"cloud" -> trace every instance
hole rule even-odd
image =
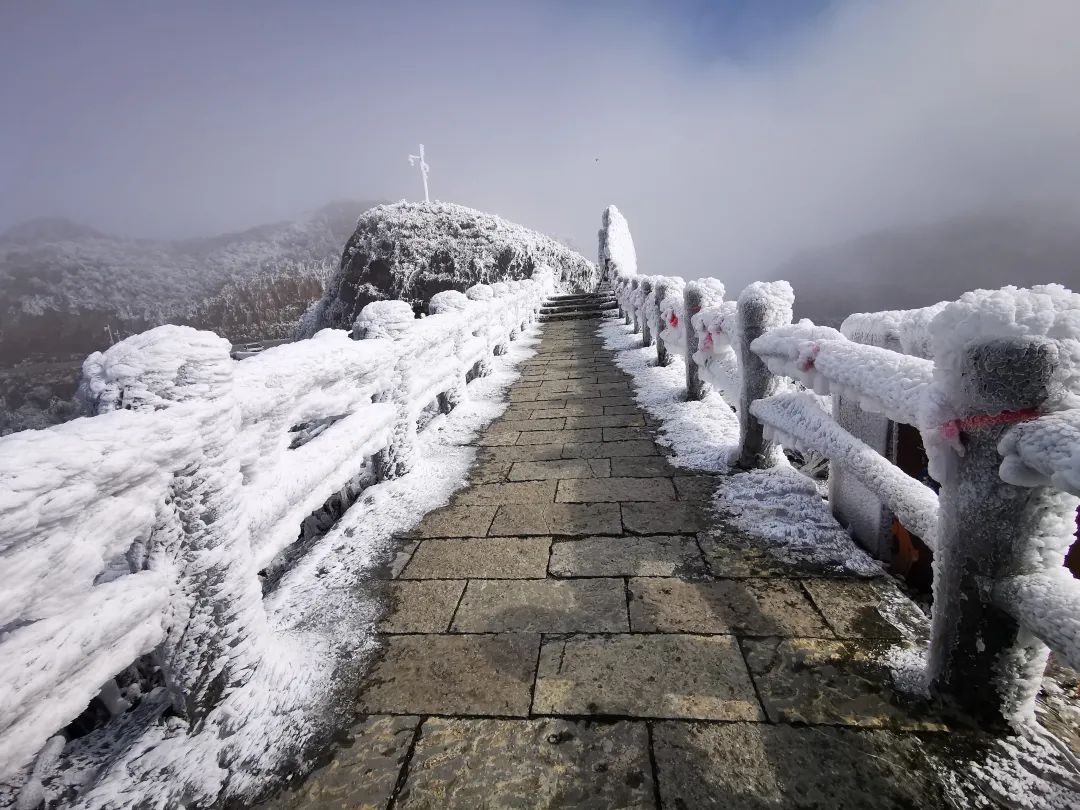
[[[0,224],[39,214],[62,214],[114,232],[170,237],[230,229],[283,218],[339,197],[417,198],[421,185],[405,158],[420,140],[427,145],[433,196],[503,214],[508,218],[570,239],[591,256],[601,209],[614,201],[630,219],[644,272],[720,276],[731,288],[764,275],[805,249],[987,210],[1057,211],[1067,218],[1080,210],[1080,52],[1069,40],[1080,27],[1080,5],[1071,0],[866,2],[836,4],[771,38],[710,50],[707,36],[693,39],[694,17],[678,4],[477,2],[468,4],[321,4],[44,5],[2,12],[0,152]]]

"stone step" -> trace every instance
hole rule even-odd
[[[608,309],[616,307],[615,301],[596,301],[568,304],[558,304],[547,302],[541,306],[541,312],[550,312],[597,309]]]
[[[582,311],[564,312],[548,314],[540,314],[538,320],[542,323],[560,321],[592,319],[596,319],[609,316],[614,313],[608,310],[595,310],[593,311]]]
[[[567,302],[592,300],[596,298],[611,298],[613,293],[609,292],[600,292],[584,294],[562,295],[555,295],[549,296],[547,300],[552,301]]]

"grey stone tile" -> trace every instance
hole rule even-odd
[[[929,639],[929,619],[892,581],[884,579],[862,580],[807,579],[803,584],[835,633],[842,638],[875,638],[893,640],[908,638]]]
[[[495,506],[451,506],[435,510],[427,515],[411,534],[416,537],[459,537],[482,536],[486,534],[497,509]]]
[[[705,475],[677,475],[672,479],[680,500],[697,501],[703,503],[711,503],[714,493],[718,486],[717,477]]]
[[[539,389],[529,389],[517,388],[509,390],[508,395],[510,402],[530,402],[536,400]]]
[[[600,479],[572,479],[559,481],[555,501],[567,503],[584,502],[651,502],[674,501],[675,491],[670,480],[665,478],[619,478],[611,477]]]
[[[517,440],[517,444],[541,444],[556,443],[561,444],[600,441],[601,429],[595,428],[593,429],[561,430],[540,430],[520,433]]]
[[[472,484],[497,483],[506,481],[513,462],[509,461],[494,462],[490,461],[482,461],[471,467],[468,474],[469,480]]]
[[[636,415],[642,413],[638,405],[632,404],[618,405],[608,405],[604,407],[603,414],[621,415],[632,414]]]
[[[475,580],[469,582],[451,628],[454,632],[530,632],[553,633],[584,632],[627,632],[629,628],[627,620],[625,587],[623,579],[594,579]]]
[[[490,447],[512,445],[516,444],[519,436],[519,432],[513,431],[489,430],[483,433],[474,440],[473,445],[481,447]]]
[[[555,576],[615,576],[700,577],[706,573],[706,567],[694,538],[681,536],[630,536],[617,538],[601,537],[556,542],[552,545],[549,572]]]
[[[610,463],[608,459],[558,459],[560,460],[515,463],[508,471],[509,480],[516,481],[549,480],[583,478],[598,478],[607,477],[610,472]]]
[[[906,810],[910,808],[949,808],[955,806],[949,802],[919,738],[889,731],[834,728],[778,726],[753,723],[707,724],[668,721],[653,725],[653,744],[663,806],[691,810],[762,810],[766,808],[861,808],[868,810]]]
[[[462,490],[454,496],[454,505],[474,505],[520,503],[542,503],[554,501],[557,485],[555,481],[524,481],[518,482],[475,484]]]
[[[554,535],[563,536],[609,534],[620,534],[622,530],[618,504],[565,504],[525,505],[501,505],[489,532],[494,535]]]
[[[674,467],[663,456],[655,455],[648,455],[641,457],[624,457],[612,458],[611,463],[612,475],[622,477],[659,477],[672,476],[679,471]]]
[[[602,415],[575,417],[567,417],[565,427],[570,429],[577,428],[592,428],[639,427],[644,425],[644,418],[639,414],[614,414],[610,415]]]
[[[399,580],[387,583],[390,601],[390,607],[387,615],[377,626],[378,631],[384,633],[438,633],[446,631],[465,586],[464,580],[420,581]]]
[[[504,420],[494,423],[492,427],[496,427],[500,430],[524,432],[543,430],[558,430],[564,427],[565,419],[561,418],[531,418],[525,419]]]
[[[714,576],[728,578],[802,576],[806,573],[801,566],[772,553],[766,549],[740,546],[718,536],[699,536],[700,544]]]
[[[688,502],[669,502],[665,503],[622,503],[622,514],[625,528],[631,532],[641,534],[687,533],[695,533],[704,528],[706,522],[701,508],[696,504]]]
[[[480,456],[481,461],[502,462],[535,461],[558,459],[562,457],[562,446],[557,444],[547,444],[545,445],[522,445],[503,447],[486,448],[481,451]]]
[[[270,801],[259,805],[260,810],[347,810],[382,810],[389,802],[419,721],[419,717],[374,715],[367,718],[350,729],[347,741],[334,751],[331,761],[315,771],[299,784],[286,790]]]
[[[642,440],[652,440],[652,433],[647,428],[641,427],[602,427],[603,435],[603,441],[608,442],[618,442]]]
[[[599,403],[605,407],[605,413],[611,412],[606,409],[615,406],[622,406],[620,407],[632,406],[638,408],[636,401],[632,395],[628,394],[623,396],[608,395],[600,398]]]
[[[533,707],[534,714],[594,714],[636,717],[729,720],[760,720],[762,714],[740,653],[731,636],[655,635],[625,635],[579,636],[545,639],[541,651]]]
[[[749,666],[771,722],[823,724],[917,730],[942,730],[946,726],[922,705],[914,702],[905,704],[891,688],[891,673],[881,661],[882,643],[797,638],[787,639],[768,638],[742,641]]]
[[[832,634],[817,614],[797,583],[783,580],[748,580],[691,581],[665,578],[661,579],[633,579],[629,582],[631,623],[634,631],[655,632],[725,633],[760,636],[818,636],[831,638]]]
[[[550,543],[550,537],[482,537],[441,540],[426,540],[421,543],[402,575],[402,579],[452,579],[457,578],[514,579],[542,577],[546,575]]]
[[[395,804],[404,810],[420,809],[535,808],[646,810],[655,806],[646,724],[627,722],[606,723],[574,722],[551,718],[532,720],[459,719],[432,718],[425,721],[410,764],[408,778]]]
[[[584,400],[566,404],[564,408],[554,409],[535,410],[532,415],[537,418],[573,418],[591,415],[597,415],[603,413],[603,406],[591,400]]]
[[[393,635],[384,637],[385,646],[364,683],[359,700],[360,711],[370,713],[455,715],[524,716],[528,714],[539,636],[517,633],[496,635]]]
[[[581,444],[568,444],[563,446],[562,453],[564,458],[613,458],[631,456],[640,456],[657,455],[658,451],[655,445],[650,441],[638,440],[640,441],[614,442],[596,442]]]

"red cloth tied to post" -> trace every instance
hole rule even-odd
[[[703,342],[703,349],[710,351],[713,349],[713,338],[711,332],[706,332]]]
[[[964,431],[1007,424],[1014,424],[1031,420],[1040,417],[1040,411],[1034,407],[1013,411],[1005,411],[995,414],[977,414],[949,421],[940,426],[941,436],[951,442],[957,442]]]
[[[672,312],[669,319],[669,323],[672,328],[677,328],[679,323],[678,315],[674,312]]]
[[[820,351],[820,344],[815,343],[811,347],[809,353],[799,361],[799,368],[805,372],[813,368],[817,357]]]

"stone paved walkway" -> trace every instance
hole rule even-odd
[[[894,694],[876,655],[901,635],[880,608],[887,580],[828,579],[788,568],[711,528],[708,507],[717,479],[674,468],[655,442],[651,422],[635,404],[631,385],[596,335],[598,320],[546,323],[541,345],[510,392],[510,408],[475,442],[481,447],[470,485],[448,506],[425,517],[387,579],[388,611],[380,626],[383,647],[357,698],[361,718],[331,763],[275,802],[277,807],[480,808],[519,807],[597,808],[934,807],[943,804],[938,784],[927,774],[926,757],[943,725],[919,707],[907,705]]]

